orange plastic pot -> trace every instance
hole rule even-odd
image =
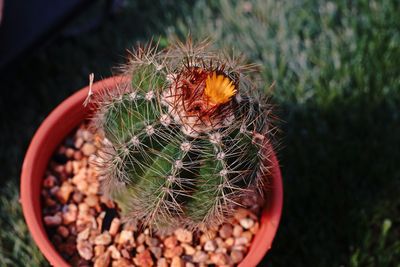
[[[58,267],[70,266],[57,251],[50,241],[45,230],[42,218],[41,199],[41,187],[43,178],[49,161],[52,155],[68,134],[84,120],[90,116],[91,108],[90,103],[86,108],[83,104],[89,92],[89,87],[85,87],[61,103],[43,122],[35,134],[31,142],[25,157],[22,169],[20,190],[20,194],[24,217],[33,238],[39,248],[51,265]],[[270,248],[278,227],[282,210],[283,192],[281,174],[276,156],[273,154],[271,159],[273,166],[272,171],[271,186],[262,215],[260,227],[253,241],[249,251],[239,266],[244,267],[256,266]],[[116,76],[94,83],[92,89],[94,94],[101,92],[102,90],[115,88],[118,83],[126,82],[127,78]]]

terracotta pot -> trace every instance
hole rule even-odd
[[[50,241],[45,230],[42,217],[41,200],[41,191],[42,181],[51,156],[66,137],[76,127],[86,118],[90,115],[90,105],[85,107],[83,103],[88,94],[89,87],[85,87],[61,103],[43,122],[35,134],[31,142],[25,157],[22,169],[20,190],[23,213],[29,229],[34,240],[43,254],[52,265],[59,267],[70,265],[61,257]],[[255,236],[250,249],[244,259],[239,266],[245,267],[252,266],[256,266],[270,248],[279,224],[282,209],[283,193],[281,174],[276,156],[273,154],[271,159],[273,164],[271,183],[271,190],[269,194],[263,211],[259,230]],[[115,88],[116,84],[126,81],[125,77],[113,77],[94,83],[92,88],[93,93],[97,93],[107,88]]]

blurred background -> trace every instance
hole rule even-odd
[[[35,131],[47,114],[69,95],[88,84],[88,75],[93,72],[96,80],[113,75],[113,67],[123,63],[128,50],[140,43],[145,43],[152,39],[159,40],[163,48],[173,36],[184,39],[189,33],[196,39],[211,37],[217,49],[227,47],[244,54],[249,61],[260,64],[267,89],[272,82],[277,83],[270,99],[277,106],[276,111],[281,120],[278,153],[283,173],[285,194],[282,221],[272,248],[260,266],[400,266],[400,14],[400,2],[396,0],[369,1],[365,0],[342,0],[322,1],[312,0],[284,1],[256,0],[252,1],[236,0],[161,0],[149,1],[121,0],[21,1],[0,0],[0,189],[0,266],[48,266],[29,236],[18,201],[18,182],[24,154]]]

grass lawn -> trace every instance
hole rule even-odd
[[[321,1],[311,0],[285,1],[199,0],[192,4],[173,5],[171,1],[159,1],[158,5],[129,2],[116,17],[106,22],[100,29],[75,38],[59,38],[27,59],[21,66],[1,84],[0,111],[1,128],[0,143],[0,182],[2,186],[0,201],[0,266],[25,266],[28,261],[33,266],[47,265],[29,237],[18,202],[18,190],[19,174],[24,153],[35,130],[48,113],[67,96],[88,83],[88,74],[94,71],[96,80],[111,75],[111,67],[123,63],[126,48],[130,48],[137,42],[160,36],[163,44],[172,36],[185,37],[190,32],[195,39],[212,37],[216,47],[229,48],[242,52],[249,60],[260,64],[267,89],[273,81],[276,85],[271,95],[281,119],[278,152],[283,171],[285,195],[282,221],[272,248],[260,266],[383,266],[400,266],[400,123],[400,2],[394,0],[370,1]]]

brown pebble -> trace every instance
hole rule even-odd
[[[47,188],[51,188],[55,186],[57,182],[57,178],[54,176],[52,175],[50,175],[46,177],[43,181],[43,187]]]
[[[45,225],[50,227],[55,226],[57,226],[61,224],[62,220],[61,216],[59,215],[61,214],[56,214],[53,216],[46,216],[44,217],[44,221]]]
[[[252,239],[253,235],[250,231],[246,231],[242,233],[242,237],[243,237],[247,238],[249,245]]]
[[[179,256],[183,254],[183,248],[180,246],[175,246],[177,247],[170,248],[166,248],[163,255],[164,255],[164,257],[168,258],[172,258],[176,256]]]
[[[96,259],[94,263],[94,267],[108,267],[110,263],[110,252],[107,251],[107,252],[101,255]]]
[[[210,252],[215,251],[216,247],[216,242],[213,240],[208,240],[204,245],[204,250]]]
[[[94,251],[95,257],[99,257],[101,255],[105,252],[105,246],[103,245],[98,245],[94,247]]]
[[[76,139],[74,143],[75,148],[80,149],[82,146],[84,142],[84,140],[80,137],[76,138]]]
[[[242,251],[237,250],[233,250],[230,255],[230,257],[233,263],[237,264],[238,263],[242,261],[244,257],[244,255]]]
[[[112,240],[111,236],[108,231],[105,231],[104,233],[100,235],[95,238],[94,243],[97,245],[106,245],[110,244]]]
[[[129,251],[127,249],[123,249],[119,252],[121,252],[122,257],[129,259],[131,258]]]
[[[93,144],[89,143],[85,143],[82,147],[81,149],[82,153],[86,156],[90,156],[90,155],[95,153],[96,152],[96,148]]]
[[[73,172],[73,168],[72,161],[68,161],[65,165],[65,172],[69,175],[71,175]]]
[[[156,258],[158,259],[161,258],[162,254],[162,248],[158,246],[156,247],[150,247],[149,249],[155,257]]]
[[[124,258],[122,258],[112,262],[112,267],[134,267],[134,265],[128,260]]]
[[[235,244],[233,245],[237,246],[246,245],[250,242],[249,241],[247,237],[239,237],[235,239]]]
[[[74,159],[78,161],[81,160],[82,160],[83,156],[82,152],[78,150],[77,152],[76,150],[73,156]]]
[[[194,255],[195,251],[196,252],[195,248],[194,248],[191,246],[187,244],[182,244],[182,246],[184,250],[186,255]]]
[[[70,196],[74,189],[74,188],[69,182],[65,181],[61,186],[59,190],[57,191],[56,196],[61,203],[63,204],[67,203],[68,200]]]
[[[177,239],[179,241],[183,243],[191,243],[193,237],[192,232],[191,232],[187,230],[182,228],[179,228],[174,232]]]
[[[177,240],[176,236],[169,236],[171,237],[167,237],[164,241],[164,244],[166,248],[172,248],[176,246],[177,244]]]
[[[57,233],[61,236],[65,238],[68,237],[69,233],[69,231],[67,227],[63,226],[59,226],[57,229]]]
[[[176,256],[172,258],[171,265],[169,266],[174,267],[184,267],[184,263],[181,259],[180,257]]]
[[[136,240],[138,244],[142,244],[146,241],[145,240],[146,237],[144,233],[140,233],[136,239]]]
[[[212,254],[210,257],[211,262],[212,262],[217,265],[225,265],[227,263],[227,259],[228,260],[226,255],[222,253],[214,253],[216,254]]]
[[[148,245],[150,247],[154,247],[159,245],[159,240],[157,238],[153,238],[149,236],[146,236],[145,241],[146,245]]]
[[[78,214],[78,209],[76,205],[74,204],[69,204],[68,207],[67,211],[62,214],[63,223],[64,225],[68,225],[68,224],[76,222]]]
[[[133,232],[128,230],[122,230],[120,233],[119,238],[117,243],[120,244],[125,244],[127,243],[131,245],[135,243],[134,242]]]
[[[157,267],[168,267],[168,264],[167,259],[163,258],[159,258],[161,259],[158,259],[157,263]]]
[[[115,245],[110,245],[112,246],[109,246],[107,250],[110,251],[111,255],[111,258],[115,260],[117,260],[121,258],[121,254],[117,248],[116,249]]]
[[[209,240],[213,240],[217,235],[216,231],[210,230],[206,232],[200,236],[200,244],[204,244],[205,243]]]
[[[93,248],[89,241],[83,240],[77,242],[77,250],[79,254],[83,259],[88,260],[92,259],[93,255]]]
[[[58,249],[62,252],[68,255],[68,256],[72,256],[76,250],[76,248],[75,243],[71,243],[67,242],[68,243],[64,243],[59,246]]]
[[[247,217],[250,213],[247,209],[241,208],[240,208],[235,212],[234,217],[237,221],[243,220],[242,219]]]
[[[196,251],[196,252],[193,256],[193,262],[200,263],[204,263],[208,260],[208,256],[205,252],[201,251]]]
[[[234,225],[233,232],[233,236],[236,237],[240,237],[243,231],[243,228],[239,225]]]
[[[87,240],[89,236],[90,232],[90,227],[88,227],[82,231],[78,233],[77,238],[78,242],[80,240]]]
[[[219,231],[219,235],[223,238],[225,239],[231,237],[233,232],[233,228],[232,225],[228,224],[223,224],[220,229]]]
[[[139,253],[143,252],[146,248],[145,245],[142,244],[140,245],[136,248],[136,252]]]
[[[77,191],[78,192],[74,192],[72,196],[72,200],[76,203],[81,203],[83,199],[83,195],[82,193]]]
[[[93,194],[89,195],[84,199],[86,200],[84,200],[86,204],[88,204],[89,207],[94,207],[98,204],[99,200],[97,196]]]
[[[53,207],[57,206],[58,203],[54,200],[48,197],[46,197],[45,200],[45,206],[49,207]]]
[[[253,225],[254,226],[250,228],[250,232],[254,234],[256,234],[258,231],[259,227],[259,223],[257,222]]]
[[[136,265],[144,267],[150,267],[154,265],[154,263],[149,250],[146,250],[142,252],[137,254],[134,260],[136,264]]]
[[[66,155],[68,158],[72,158],[74,154],[75,150],[71,148],[67,148],[65,151],[64,155],[65,153],[65,157]]]
[[[229,239],[228,237],[225,241],[226,246],[228,247],[232,247],[234,245],[235,239],[231,237]]]
[[[109,232],[111,236],[115,236],[118,233],[121,222],[119,218],[114,218],[111,223],[110,227]]]

